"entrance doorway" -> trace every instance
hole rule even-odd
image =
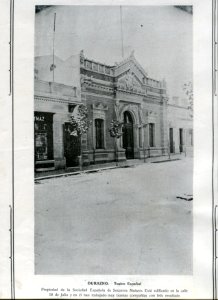
[[[127,111],[125,112],[124,113],[124,117],[123,134],[123,147],[126,151],[126,158],[129,159],[133,159],[134,157],[134,149],[133,132],[133,120],[131,114]]]
[[[170,153],[174,153],[174,147],[173,132],[173,128],[170,128],[169,131],[170,146]]]
[[[179,143],[180,153],[184,152],[183,151],[183,130],[181,127],[179,130]]]
[[[66,159],[66,167],[74,167],[79,165],[79,161],[78,157],[80,154],[80,147],[81,149],[80,142],[80,138],[72,135],[70,133],[70,123],[65,123],[63,127],[64,147],[64,155]]]
[[[34,112],[34,138],[35,166],[35,170],[36,172],[41,171],[54,170],[55,166],[54,167],[53,145],[53,113],[41,112]]]

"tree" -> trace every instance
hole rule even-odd
[[[114,138],[115,148],[115,155],[116,165],[118,165],[117,150],[117,140],[121,137],[123,133],[122,132],[122,125],[123,123],[117,120],[112,120],[110,124],[109,133],[110,131],[110,136]]]
[[[87,132],[91,122],[88,118],[88,110],[86,106],[84,104],[80,104],[75,107],[70,117],[71,128],[71,132],[70,134],[74,136],[81,137],[81,135]]]
[[[123,123],[117,120],[112,120],[110,124],[109,133],[110,131],[110,136],[115,138],[119,138],[121,137],[123,133],[122,132],[122,125]]]
[[[183,89],[185,93],[188,100],[188,110],[189,108],[192,112],[193,110],[193,85],[191,81],[188,81],[190,82],[184,84],[183,87]]]
[[[88,107],[83,104],[81,104],[76,106],[71,114],[70,119],[70,135],[80,138],[80,154],[79,161],[80,169],[82,169],[82,153],[81,140],[81,136],[87,132],[92,122],[88,119]]]

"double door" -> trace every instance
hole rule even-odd
[[[82,153],[81,152],[80,138],[71,134],[70,125],[70,123],[65,123],[63,127],[64,135],[64,155],[66,159],[66,167],[74,167],[79,165],[79,160],[78,156]]]
[[[123,133],[123,147],[126,151],[126,158],[129,159],[133,159],[134,157],[134,148],[133,125],[133,121],[131,116],[129,112],[125,112],[124,115]]]
[[[174,143],[173,132],[173,128],[170,128],[169,131],[169,136],[170,146],[169,144],[170,148],[170,153],[174,153]]]
[[[179,143],[180,153],[184,152],[183,151],[183,130],[181,127],[179,130]]]

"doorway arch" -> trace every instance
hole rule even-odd
[[[123,147],[125,150],[127,160],[128,159],[133,159],[134,157],[134,146],[133,127],[133,119],[130,112],[129,111],[125,111],[124,113],[123,120],[124,120],[123,127]]]

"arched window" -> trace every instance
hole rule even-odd
[[[95,128],[96,144],[96,149],[103,149],[104,147],[104,120],[102,119],[95,119]]]
[[[124,114],[124,123],[129,124],[129,123],[133,124],[133,122],[131,114],[127,111],[125,111]]]

